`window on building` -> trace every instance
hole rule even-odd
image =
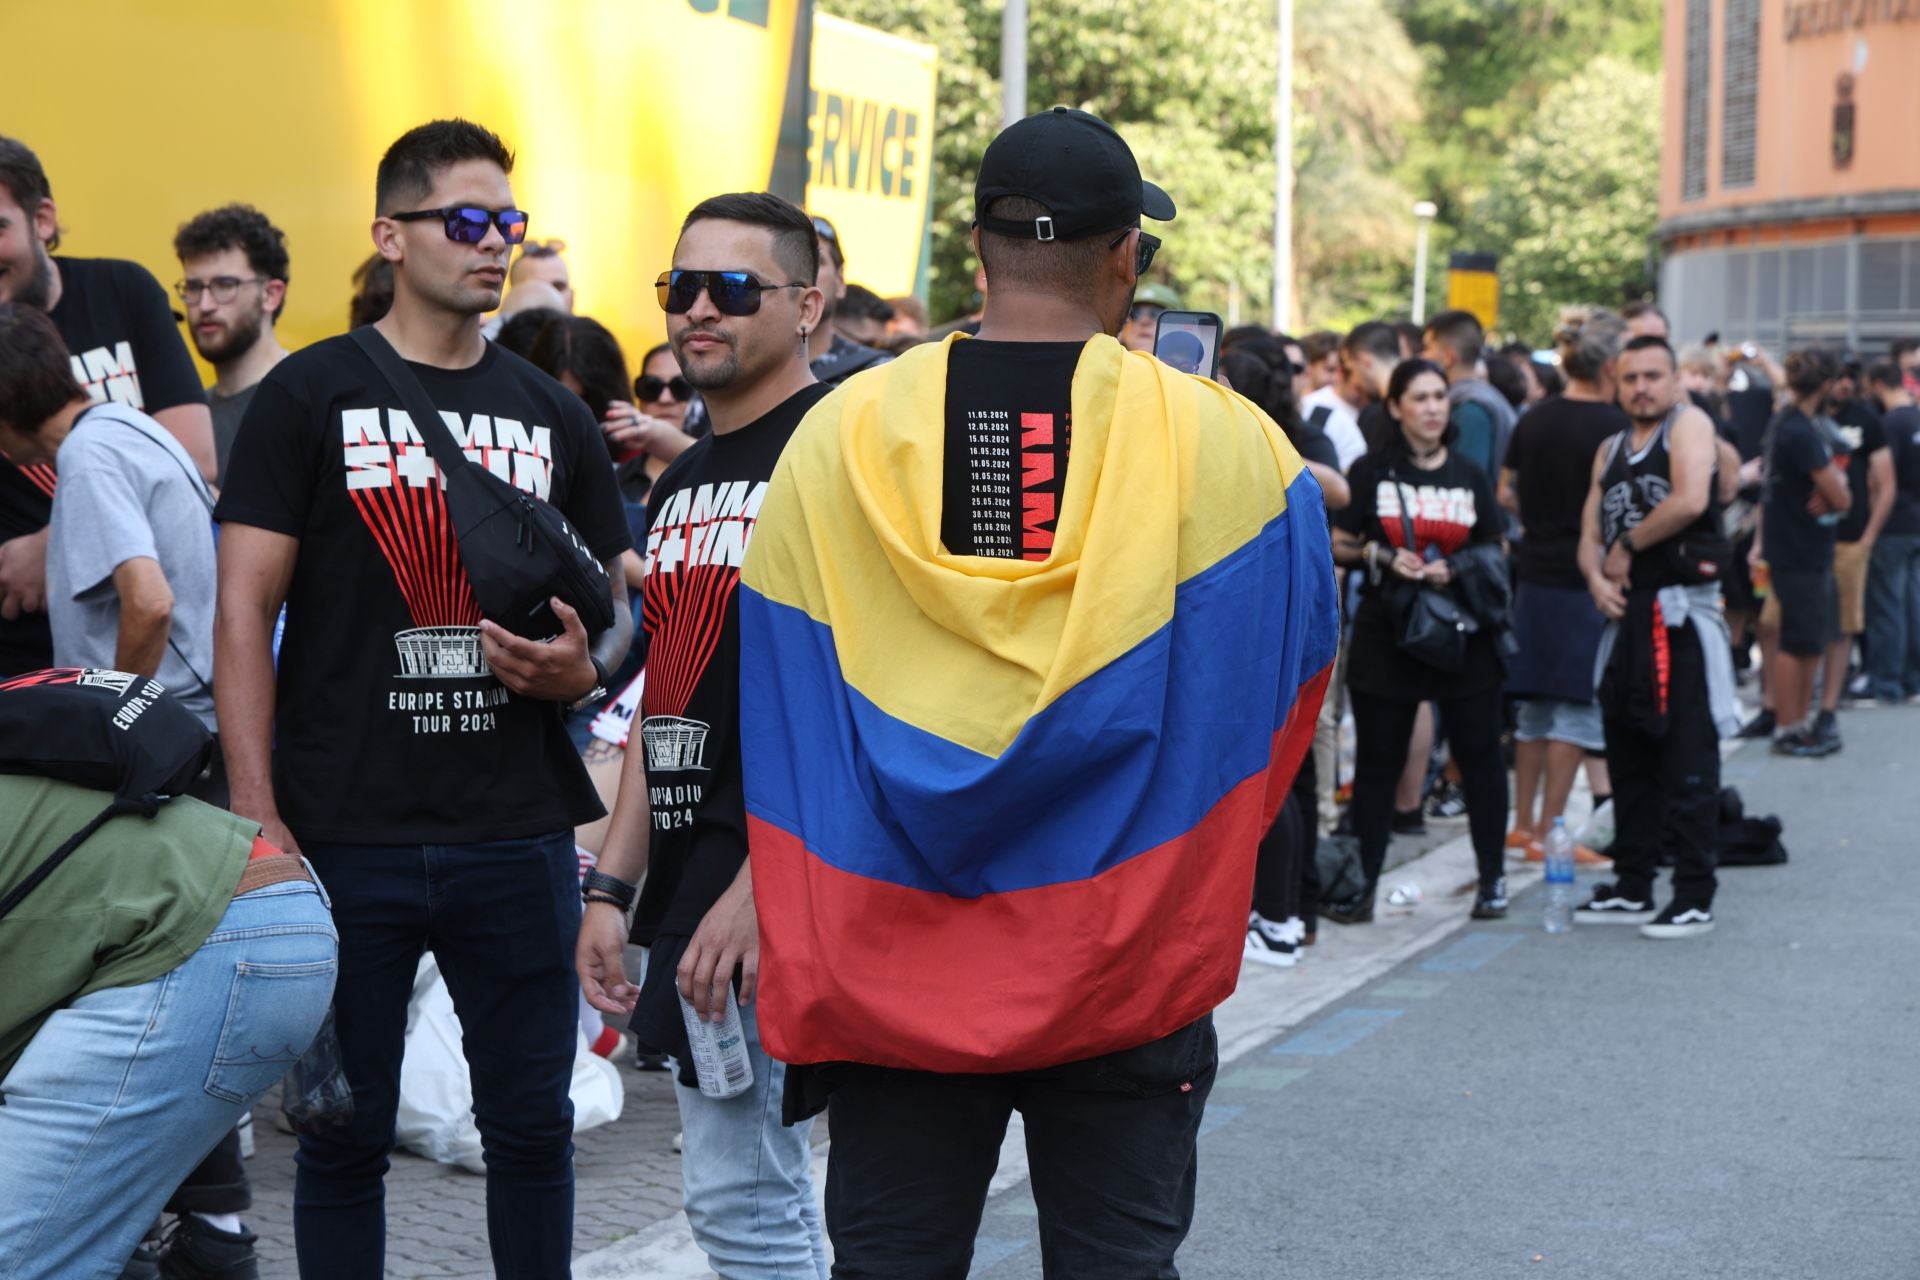
[[[1725,17],[1721,157],[1721,187],[1726,188],[1750,187],[1755,183],[1760,9],[1760,0],[1727,0]]]
[[[1686,0],[1684,62],[1685,60],[1682,180],[1682,198],[1689,201],[1706,195],[1712,50],[1711,46],[1712,0]]]

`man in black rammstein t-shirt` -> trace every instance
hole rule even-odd
[[[21,142],[0,135],[0,298],[48,311],[68,348],[75,378],[95,402],[114,400],[142,410],[172,431],[210,480],[214,473],[211,422],[194,367],[174,323],[164,290],[144,268],[127,260],[54,258],[59,242],[58,218],[49,181],[35,154]],[[52,647],[45,607],[46,532],[55,478],[52,466],[20,468],[0,456],[0,677],[51,665]]]
[[[565,1275],[571,1259],[573,1199],[570,1084],[579,1013],[570,961],[581,913],[573,827],[604,812],[564,731],[563,710],[591,694],[627,647],[631,626],[618,558],[632,544],[604,446],[586,405],[551,378],[481,337],[480,317],[498,305],[509,248],[527,229],[507,179],[513,158],[494,134],[466,121],[436,121],[403,134],[380,163],[373,242],[394,269],[395,303],[376,328],[407,362],[467,456],[562,511],[612,578],[616,624],[592,643],[571,608],[555,600],[563,634],[537,644],[482,618],[453,538],[439,470],[396,391],[349,336],[322,341],[280,362],[260,385],[236,436],[217,516],[223,523],[214,682],[235,812],[261,822],[271,843],[307,854],[330,892],[342,953],[335,1016],[356,1110],[351,1125],[302,1135],[293,1217],[303,1275],[373,1280],[384,1272],[383,1176],[393,1137],[407,1009],[421,952],[432,948],[461,1021],[488,1172],[488,1238],[501,1275]],[[283,599],[288,617],[276,682],[270,636]]]
[[[1893,506],[1872,549],[1868,585],[1867,614],[1868,641],[1866,659],[1872,694],[1882,705],[1895,705],[1920,694],[1920,414],[1896,364],[1877,364],[1868,372],[1872,391],[1883,413],[1882,426],[1892,464],[1894,495]]]
[[[828,393],[806,363],[806,338],[822,321],[814,226],[800,210],[771,194],[737,194],[709,198],[688,215],[661,290],[671,343],[685,377],[705,398],[713,430],[676,459],[650,491],[643,596],[647,659],[637,730],[630,738],[615,811],[588,891],[577,961],[583,991],[605,1013],[629,1013],[640,1046],[678,1058],[685,1205],[697,1241],[722,1275],[736,1274],[728,1259],[758,1258],[766,1274],[826,1276],[825,1245],[811,1183],[810,1121],[783,1127],[778,1110],[788,1071],[761,1047],[754,1002],[760,941],[748,851],[741,740],[756,727],[740,722],[738,591],[740,572],[774,465],[805,414]],[[737,1007],[753,1080],[733,1098],[711,1098],[697,1088],[682,1001],[700,1017],[723,1017],[737,973]],[[623,914],[638,895],[630,940],[649,949],[639,990],[626,984],[621,956],[630,931]]]

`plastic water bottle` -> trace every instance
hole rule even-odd
[[[1571,927],[1575,893],[1574,842],[1563,818],[1557,817],[1544,843],[1546,894],[1543,923],[1547,932],[1557,934],[1569,931]]]
[[[733,1098],[752,1086],[753,1074],[734,991],[730,982],[726,988],[724,1019],[718,1023],[702,1016],[684,996],[679,999],[687,1032],[699,1090],[703,1095],[717,1099]]]

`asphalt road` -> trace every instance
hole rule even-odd
[[[1539,930],[1540,889],[1521,893],[1509,921],[1464,929],[1363,985],[1224,1069],[1202,1138],[1198,1214],[1179,1266],[1194,1280],[1369,1277],[1920,1277],[1920,922],[1915,834],[1920,831],[1920,708],[1845,712],[1846,751],[1827,761],[1780,760],[1749,744],[1726,763],[1726,781],[1741,788],[1751,812],[1781,814],[1792,861],[1784,867],[1724,871],[1712,935],[1688,942],[1650,942],[1629,928],[1584,927],[1558,937]],[[990,1201],[973,1273],[984,1280],[1029,1280],[1041,1276],[1031,1195],[1024,1182]]]

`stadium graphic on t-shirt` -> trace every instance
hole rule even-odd
[[[428,679],[470,679],[492,675],[479,641],[480,609],[459,556],[454,526],[445,501],[443,476],[404,410],[367,408],[342,411],[341,426],[347,491],[394,576],[414,626],[394,635],[401,676]],[[534,496],[548,497],[552,467],[550,430],[480,413],[463,423],[458,414],[442,411],[442,418],[468,457]]]
[[[643,695],[641,729],[649,772],[703,770],[710,725],[684,714],[717,648],[747,549],[768,484],[763,481],[736,480],[701,484],[672,493],[647,539],[644,607],[649,620],[648,679]]]

